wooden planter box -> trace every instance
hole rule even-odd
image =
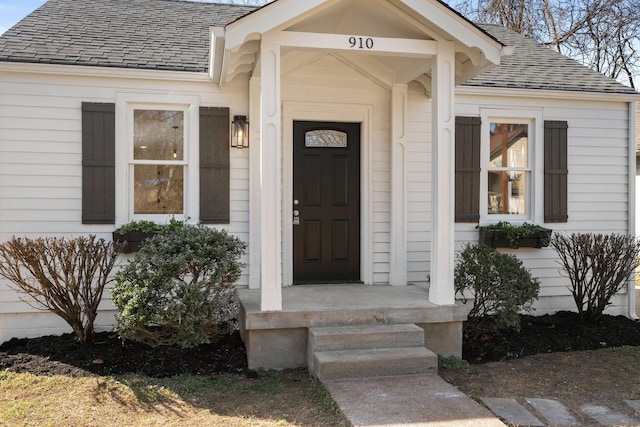
[[[115,231],[113,233],[113,240],[119,242],[124,242],[125,244],[122,250],[123,253],[128,253],[137,252],[140,248],[143,242],[147,239],[155,235],[157,232],[145,232],[133,231],[122,233]]]
[[[549,246],[552,229],[545,229],[537,234],[536,236],[531,236],[516,238],[513,242],[508,238],[505,231],[500,229],[487,229],[479,229],[479,242],[493,248],[512,248],[516,249],[521,247],[540,248]]]

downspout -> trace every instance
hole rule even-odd
[[[628,152],[629,160],[629,181],[628,190],[629,194],[628,233],[635,236],[636,234],[636,161],[636,119],[636,115],[637,101],[629,101],[629,148]],[[631,276],[628,282],[628,309],[629,307],[628,318],[635,320],[639,320],[636,311],[636,300],[635,279],[637,272]]]

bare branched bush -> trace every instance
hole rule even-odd
[[[49,310],[63,319],[71,326],[80,344],[92,343],[94,333],[94,323],[105,286],[110,282],[109,275],[115,264],[117,256],[117,244],[92,237],[31,239],[14,237],[0,246],[0,275],[10,281],[10,286],[19,292],[27,294],[31,297],[22,299],[32,307],[42,310]]]
[[[624,288],[630,276],[638,265],[638,257],[640,253],[640,244],[634,236],[615,234],[608,234],[575,233],[568,236],[556,233],[551,241],[551,245],[558,254],[565,273],[570,281],[570,289],[580,317],[587,320],[597,320],[601,318],[611,299],[614,295]]]

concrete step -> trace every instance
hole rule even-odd
[[[418,374],[432,374],[437,372],[437,355],[424,347],[399,347],[395,348],[362,349],[354,350],[340,350],[315,352],[313,356],[314,375],[322,380],[331,380]]]
[[[317,327],[309,328],[309,343],[311,352],[339,350],[405,347],[424,347],[424,330],[413,324],[393,324],[389,325],[363,325],[328,327]]]

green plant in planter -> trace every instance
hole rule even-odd
[[[173,231],[186,225],[189,218],[181,220],[171,217],[167,224],[161,224],[148,220],[139,220],[131,221],[119,227],[113,234],[113,240],[125,243],[122,252],[126,253],[137,252],[145,241],[150,238],[159,233],[169,231]]]
[[[136,232],[151,233],[160,231],[163,226],[153,221],[145,220],[136,220],[125,224],[120,227],[115,231],[122,234],[130,232]]]
[[[505,221],[501,221],[497,223],[483,226],[479,225],[475,227],[480,231],[479,242],[484,244],[493,248],[500,247],[509,247],[513,248],[526,247],[535,247],[539,248],[548,246],[552,232],[550,229],[538,225],[525,222],[520,225],[515,225]]]

